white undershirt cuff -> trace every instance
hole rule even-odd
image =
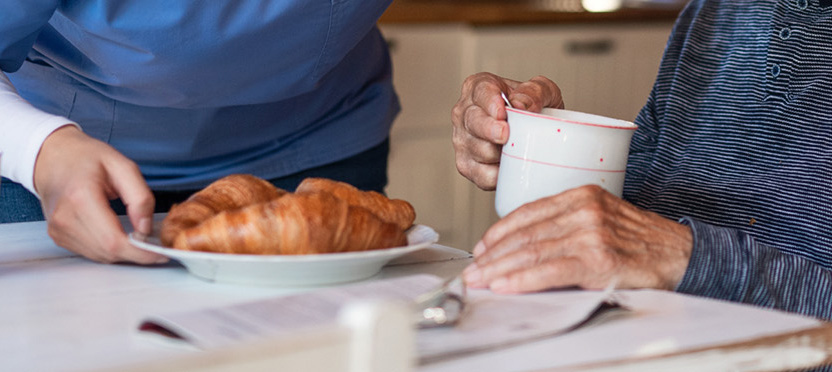
[[[36,108],[22,98],[17,92],[4,73],[0,72],[0,151],[3,155],[0,159],[0,175],[21,184],[28,190],[37,196],[34,185],[34,167],[42,145],[46,138],[57,129],[71,124],[81,129],[78,124],[64,117],[50,114]]]

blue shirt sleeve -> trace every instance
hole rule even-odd
[[[832,272],[809,260],[762,244],[749,235],[739,230],[713,226],[684,216],[680,221],[692,228],[694,244],[688,268],[676,291],[686,293],[790,311],[828,320],[832,319]]]
[[[57,8],[60,0],[26,0],[24,1],[6,1],[0,2],[0,70],[7,72],[13,72],[19,69],[33,45],[37,37]]]

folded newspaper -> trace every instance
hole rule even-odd
[[[403,301],[412,303],[423,294],[432,291],[443,284],[443,279],[434,275],[421,274],[398,278],[372,281],[219,307],[177,313],[153,315],[143,319],[139,326],[140,331],[184,343],[199,349],[209,350],[272,337],[284,337],[303,329],[337,322],[339,312],[348,302],[368,300]],[[469,290],[466,296],[465,313],[454,326],[422,329],[417,332],[416,346],[421,364],[491,349],[505,347],[552,336],[569,331],[586,321],[601,308],[612,303],[612,289],[604,291],[565,290],[523,295],[499,295],[486,290]]]

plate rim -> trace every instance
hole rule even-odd
[[[298,255],[269,255],[247,254],[237,254],[179,250],[144,241],[133,232],[128,233],[128,240],[134,247],[166,256],[173,259],[193,259],[221,261],[274,262],[282,262],[289,263],[302,262],[343,261],[353,259],[377,258],[407,253],[425,248],[438,242],[438,233],[431,227],[421,224],[417,224],[408,229],[408,237],[417,231],[427,229],[422,234],[429,235],[427,240],[411,245],[351,252],[329,253]]]

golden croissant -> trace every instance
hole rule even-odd
[[[250,205],[269,201],[285,195],[287,191],[278,188],[267,181],[251,175],[235,174],[219,179],[191,196],[184,202],[173,206],[163,221],[160,233],[160,238],[163,245],[172,246],[177,235],[186,230],[196,226],[221,212],[237,209]]]
[[[380,193],[373,191],[362,191],[347,183],[332,180],[323,178],[305,178],[296,189],[296,193],[320,191],[330,193],[337,197],[347,201],[350,205],[363,207],[369,210],[387,222],[395,223],[400,229],[405,230],[412,226],[415,219],[415,211],[411,204],[403,200],[395,199],[390,199]]]
[[[173,245],[176,249],[245,254],[282,254],[287,255],[358,251],[407,245],[405,232],[395,224],[386,222],[365,208],[350,205],[346,201],[326,192],[291,193],[265,203],[259,203],[240,209],[221,212],[198,226],[184,231],[176,237]]]
[[[346,183],[320,178],[306,178],[293,194],[275,187],[269,182],[251,175],[231,175],[213,183],[184,202],[173,207],[162,224],[161,237],[163,245],[185,250],[249,254],[305,254],[343,252],[402,246],[407,245],[406,230],[414,223],[415,211],[410,204],[402,200],[392,200],[377,192],[364,192]]]

